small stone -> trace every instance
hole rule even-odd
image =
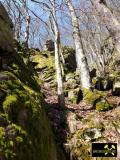
[[[74,74],[70,73],[66,75],[66,80],[67,82],[70,78],[71,79],[73,80],[74,78]]]
[[[76,114],[71,112],[68,112],[67,117],[67,121],[70,132],[71,134],[72,132],[72,134],[76,132],[77,128],[77,125]]]
[[[118,96],[120,96],[120,81],[118,81],[114,83],[113,90],[113,95]]]
[[[102,136],[101,131],[101,129],[95,128],[89,128],[85,130],[83,135],[85,140],[87,141],[91,141],[99,138]]]

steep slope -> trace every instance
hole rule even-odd
[[[28,59],[22,56],[26,53],[19,54],[15,51],[10,54],[11,51],[14,50],[12,45],[10,45],[11,49],[10,50],[6,47],[3,47],[4,41],[2,44],[1,40],[0,49],[1,47],[1,52],[0,56],[1,60],[0,77],[0,159],[3,160],[44,160],[59,160],[64,159],[64,155],[62,153],[58,148],[55,143],[53,134],[47,117],[45,111],[46,104],[40,91],[40,87],[36,79],[37,79],[36,74],[30,64]],[[0,3],[0,7],[2,7],[2,16],[4,21],[4,15],[9,21],[9,18],[3,6]],[[8,32],[13,32],[7,21],[5,21],[4,24]],[[0,39],[6,34],[4,28],[3,30],[2,37],[0,35]],[[3,56],[6,54],[8,56]],[[2,66],[6,65],[6,67]]]
[[[119,129],[120,125],[120,97],[113,94],[111,82],[109,78],[106,85],[104,83],[107,78],[107,73],[105,78],[101,81],[103,86],[110,86],[105,88],[94,86],[94,82],[97,79],[93,79],[93,82],[94,92],[90,92],[86,91],[84,97],[81,98],[82,95],[80,95],[81,100],[76,104],[71,104],[74,103],[75,96],[70,96],[74,99],[69,100],[69,96],[66,96],[66,105],[64,110],[60,109],[57,102],[57,94],[55,91],[55,87],[50,84],[54,81],[55,72],[50,72],[54,67],[54,62],[53,64],[54,57],[50,55],[50,52],[42,51],[44,52],[34,53],[36,54],[32,57],[34,61],[32,62],[36,62],[36,69],[41,78],[43,75],[43,82],[42,89],[45,95],[45,100],[49,103],[49,107],[47,109],[48,115],[50,119],[53,128],[56,135],[57,143],[61,144],[65,149],[68,156],[67,158],[73,160],[92,160],[93,158],[91,155],[91,147],[93,142],[103,143],[107,142],[112,143],[118,143],[118,157],[110,158],[103,157],[95,158],[101,160],[120,160],[120,133]],[[79,78],[74,72],[70,73],[68,72],[65,76],[65,94],[70,95],[74,90],[80,86]],[[119,76],[119,74],[116,74],[116,80]],[[113,72],[111,69],[110,71],[111,75]],[[114,84],[115,82],[113,77]]]

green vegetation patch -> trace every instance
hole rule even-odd
[[[24,159],[35,160],[49,160],[64,159],[63,154],[59,155],[58,150],[54,141],[54,136],[52,132],[45,112],[45,108],[46,104],[40,91],[40,87],[35,78],[36,74],[27,63],[25,64],[23,60],[22,56],[16,55],[13,59],[13,63],[9,67],[9,71],[5,71],[0,74],[5,76],[2,76],[2,80],[0,82],[0,94],[2,99],[0,102],[0,120],[3,119],[0,122],[0,159],[13,160],[17,159],[18,160]]]
[[[108,103],[108,101],[104,99],[105,100],[101,100],[101,101],[96,103],[96,110],[99,111],[106,111],[112,109],[114,107],[112,105]]]
[[[93,105],[91,106],[95,106],[96,101],[100,99],[100,98],[105,96],[106,94],[106,93],[99,91],[96,90],[92,91],[88,90],[84,90],[83,93],[84,101],[88,104]]]

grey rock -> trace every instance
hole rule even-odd
[[[77,128],[77,119],[76,121],[77,118],[75,113],[69,111],[67,115],[67,119],[68,127],[71,134],[72,132],[72,134],[76,132]]]
[[[71,79],[74,79],[74,74],[70,73],[68,75],[67,73],[65,80],[67,81]]]
[[[113,95],[118,96],[120,96],[120,81],[116,81],[113,86]]]
[[[50,51],[54,51],[54,42],[51,40],[47,40],[44,46],[44,50]]]
[[[14,35],[13,30],[13,25],[11,19],[10,20],[9,16],[1,2],[0,3],[0,50],[6,51],[9,52],[13,52],[14,41],[13,40]],[[4,52],[0,52],[0,56],[2,54],[6,54]]]
[[[97,139],[101,137],[102,137],[101,129],[99,128],[89,128],[85,130],[83,136],[86,141],[89,141]]]

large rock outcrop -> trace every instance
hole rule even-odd
[[[1,2],[0,3],[0,49],[1,49],[8,52],[12,52],[13,50],[13,25],[11,20],[8,15],[8,14],[5,9]],[[4,53],[2,52],[0,52],[0,57],[1,55],[2,54]]]
[[[6,69],[8,65],[9,62],[10,64],[11,60],[11,55],[14,51],[14,46],[13,25],[11,20],[8,15],[8,14],[5,9],[1,2],[0,3],[0,70],[2,69]]]
[[[38,84],[36,75],[34,71],[26,59],[25,63],[23,54],[20,55],[17,53],[11,55],[12,59],[12,62],[8,64],[9,66],[8,68],[0,71],[0,160],[30,160],[60,160],[65,158],[62,153],[58,148],[54,140],[54,136],[52,132],[50,124],[45,111],[46,104],[42,95],[40,91],[40,85]],[[0,47],[2,51],[0,55],[9,54],[13,48],[11,40],[13,39],[12,35],[12,29],[11,31],[12,24],[9,18],[7,13],[2,5],[0,3]]]
[[[47,40],[44,46],[44,49],[48,51],[54,51],[54,41],[50,40]]]

